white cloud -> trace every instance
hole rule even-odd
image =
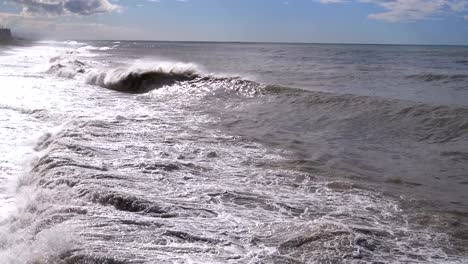
[[[104,13],[116,11],[120,9],[120,7],[116,5],[111,3],[107,0],[10,0],[10,2],[16,3],[22,7],[22,14],[26,15],[30,15],[53,16],[68,15],[72,14],[79,15],[90,15],[100,13]]]
[[[356,2],[372,4],[379,6],[385,10],[380,13],[370,14],[368,18],[393,22],[402,21],[412,21],[431,18],[465,12],[468,10],[468,0],[353,0]],[[325,4],[346,2],[342,0],[320,0],[318,1]]]

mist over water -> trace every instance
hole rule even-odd
[[[467,262],[468,206],[468,60],[468,49],[464,47],[350,45],[191,43],[154,42],[58,42],[48,41],[25,47],[4,47],[0,56],[0,146],[3,151],[0,156],[0,263],[431,263],[463,263]]]

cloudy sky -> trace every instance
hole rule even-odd
[[[44,38],[77,39],[106,39],[216,41],[262,41],[295,42],[356,43],[444,44],[461,44],[468,45],[468,0],[5,0],[0,6],[0,23],[9,27],[19,34]]]

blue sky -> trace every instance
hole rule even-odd
[[[184,0],[121,0],[117,1],[105,0],[8,0],[0,6],[0,23],[8,26],[24,35],[33,35],[46,38],[91,39],[135,39],[201,41],[263,41],[288,42],[361,43],[424,44],[461,44],[468,45],[468,0]]]

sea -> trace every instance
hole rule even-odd
[[[35,41],[0,47],[0,264],[252,263],[468,263],[468,46],[370,45],[114,41]]]

